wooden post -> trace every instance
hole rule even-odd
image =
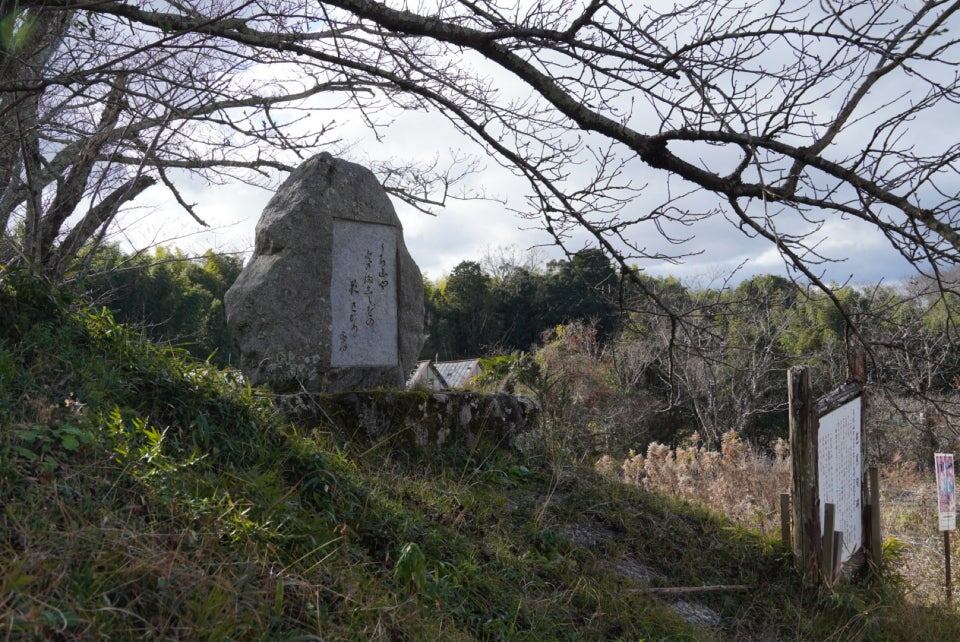
[[[836,531],[834,534],[833,549],[833,558],[831,561],[831,576],[834,580],[837,578],[841,566],[840,562],[842,558],[843,544],[843,537],[844,535],[842,531]]]
[[[870,510],[869,514],[870,520],[870,553],[872,562],[875,570],[879,571],[882,561],[881,513],[880,506],[879,474],[877,466],[871,466],[869,469],[870,490]]]
[[[852,342],[848,360],[848,380],[859,383],[861,387],[861,430],[860,434],[861,442],[861,459],[860,463],[862,472],[861,487],[861,500],[863,507],[863,513],[861,517],[861,532],[862,536],[860,542],[849,542],[852,548],[860,547],[863,552],[863,571],[869,570],[873,548],[873,531],[879,532],[879,521],[875,530],[873,521],[874,510],[879,519],[879,504],[872,504],[868,480],[866,455],[867,433],[868,402],[867,383],[868,379],[867,366],[867,354],[863,345],[856,336],[851,336]],[[874,560],[874,567],[879,568],[879,562]],[[876,560],[880,559],[879,555]]]
[[[790,493],[782,493],[780,497],[781,538],[784,545],[789,549],[792,547],[791,540],[790,517]]]
[[[859,344],[848,349],[848,370],[847,377],[848,381],[854,381],[858,382],[862,385],[866,385],[867,379],[867,369],[866,354],[864,350]]]
[[[863,552],[864,567],[868,565],[871,559],[869,554],[871,547],[871,506],[867,482],[865,453],[866,447],[867,399],[866,386],[868,380],[867,365],[867,351],[860,338],[853,329],[863,321],[861,315],[857,314],[848,324],[845,330],[847,370],[846,382],[859,384],[861,391],[861,469],[863,473],[860,490],[862,510],[861,517],[861,531],[862,537],[859,542],[849,542],[851,548],[855,549],[859,547]]]
[[[824,509],[824,525],[822,539],[822,555],[823,555],[821,568],[825,585],[831,585],[833,580],[834,559],[835,529],[835,505],[831,503],[826,503]]]
[[[950,534],[950,530],[943,530],[944,540],[945,579],[946,598],[948,606],[952,606],[952,588],[951,565]]]
[[[809,582],[816,582],[820,580],[821,538],[818,485],[818,418],[812,393],[811,372],[807,366],[793,366],[788,371],[789,427],[792,461],[792,538],[795,561],[799,570]]]

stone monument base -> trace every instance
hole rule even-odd
[[[539,418],[539,406],[529,398],[502,393],[482,394],[473,392],[391,391],[384,390],[335,393],[305,393],[277,396],[277,403],[294,422],[309,427],[330,426],[349,438],[370,441],[386,441],[397,447],[440,448],[460,446],[472,448],[481,441],[498,447],[511,448],[515,437],[534,428]]]

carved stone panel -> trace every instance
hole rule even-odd
[[[338,219],[333,220],[332,265],[330,291],[331,321],[331,367],[365,367],[396,366],[398,362],[397,266],[397,228],[385,225]]]

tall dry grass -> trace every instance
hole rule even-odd
[[[891,462],[881,467],[881,526],[884,536],[894,537],[899,544],[898,570],[907,582],[914,601],[924,604],[941,603],[945,600],[943,535],[938,529],[936,485],[933,470],[922,470],[916,463],[907,461],[895,454]],[[952,550],[954,558],[958,554],[957,539],[954,533]]]
[[[630,450],[629,456],[620,462],[606,454],[596,462],[596,469],[606,476],[656,492],[700,502],[728,516],[739,523],[769,533],[779,531],[779,495],[789,490],[790,482],[789,445],[780,438],[775,443],[772,456],[758,451],[742,440],[734,430],[723,434],[720,451],[709,450],[703,446],[698,434],[694,434],[689,446],[674,448],[653,441],[644,455]]]

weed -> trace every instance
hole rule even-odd
[[[406,543],[401,550],[394,571],[395,578],[401,586],[407,587],[418,592],[424,589],[426,581],[426,557],[417,543]]]
[[[287,639],[320,635],[323,639],[512,640],[649,639],[820,639],[849,632],[882,640],[904,634],[895,588],[852,587],[835,599],[804,588],[773,540],[699,507],[608,480],[571,463],[559,471],[503,451],[449,449],[424,460],[350,443],[324,428],[306,431],[275,414],[268,397],[242,383],[236,375],[142,340],[101,312],[87,310],[28,280],[18,283],[11,275],[0,293],[0,628],[10,639]],[[720,615],[717,629],[686,624],[668,604],[645,592],[644,581],[621,575],[617,568],[649,569],[651,581],[663,585],[746,584],[753,590],[705,596],[696,606]],[[919,609],[902,618],[913,629],[956,638],[956,619]],[[578,545],[570,533],[589,532],[595,545]]]

